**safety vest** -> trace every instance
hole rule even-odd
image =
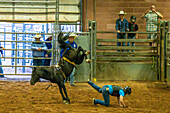
[[[123,90],[123,88],[118,86],[112,85],[113,91],[112,96],[116,96],[119,97],[120,96],[119,93],[120,90]]]

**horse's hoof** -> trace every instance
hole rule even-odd
[[[92,52],[90,51],[85,52],[86,55],[88,55]]]
[[[90,59],[86,59],[87,64],[88,63],[91,63],[91,60]]]
[[[63,100],[63,103],[66,104],[70,104],[67,100]]]

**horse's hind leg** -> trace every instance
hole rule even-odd
[[[57,85],[59,86],[60,93],[62,97],[63,101],[64,104],[66,100],[66,99],[64,95],[62,90],[62,86],[61,85]]]
[[[65,103],[68,104],[70,103],[70,99],[68,97],[66,89],[65,84],[63,84],[63,88],[66,98],[67,102]]]

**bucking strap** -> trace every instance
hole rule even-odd
[[[70,60],[65,57],[63,57],[63,61],[64,60],[71,64],[75,66],[75,63],[70,61]]]

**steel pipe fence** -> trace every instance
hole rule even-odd
[[[95,80],[96,74],[96,63],[100,63],[123,62],[129,62],[133,64],[136,63],[145,64],[150,63],[154,64],[152,66],[156,65],[157,73],[157,80],[167,82],[168,73],[168,68],[170,65],[170,41],[169,37],[170,33],[169,29],[170,23],[169,21],[161,21],[159,25],[159,31],[157,32],[142,32],[144,31],[137,32],[120,32],[123,33],[132,33],[141,34],[156,33],[158,37],[157,39],[98,39],[97,37],[97,33],[100,34],[115,34],[118,32],[110,31],[97,31],[95,25],[96,27],[96,25],[95,21],[90,21],[89,24],[89,31],[92,30],[91,35],[90,33],[91,37],[92,61],[91,67],[92,73],[92,78],[94,78]],[[119,42],[126,42],[144,43],[141,45],[134,46],[132,46],[126,47],[128,46],[123,46],[119,47],[113,44]],[[125,52],[127,51],[122,52],[118,52],[115,50],[135,50],[135,52]],[[143,45],[146,43],[156,43],[156,46],[149,46]],[[112,43],[110,44],[107,43]]]
[[[117,34],[117,32],[113,31],[97,31],[96,25],[97,27],[97,25],[95,21],[90,21],[89,24],[89,31],[91,31],[91,54],[92,63],[91,64],[91,78],[96,78],[96,63],[104,63],[121,62],[121,63],[124,62],[148,64],[148,63],[152,64],[152,67],[150,68],[155,68],[156,65],[157,73],[160,73],[159,66],[160,62],[160,58],[159,57],[161,56],[159,52],[159,48],[161,32],[145,32],[141,31],[135,32],[120,32],[123,33],[132,33],[141,34],[156,33],[158,37],[158,39],[101,39],[97,38],[99,33],[99,35],[104,34]],[[123,43],[133,42],[142,44],[143,45],[129,46],[117,46],[116,42],[125,42]],[[156,43],[156,46],[147,46],[146,43]],[[122,52],[117,52],[117,50],[126,50]],[[135,52],[131,52],[131,50],[135,50]],[[127,50],[130,50],[128,53]]]
[[[48,41],[25,41],[27,40],[22,41],[17,39],[17,35],[20,34],[29,34],[34,35],[38,33],[34,33],[16,32],[0,32],[0,34],[15,34],[15,42],[13,39],[12,41],[6,40],[1,40],[1,42],[10,42],[14,43],[15,47],[15,49],[5,49],[5,51],[16,51],[14,52],[15,57],[0,57],[0,58],[11,59],[15,59],[15,63],[14,61],[15,66],[12,66],[2,65],[2,67],[15,67],[15,75],[18,75],[17,72],[17,67],[47,67],[45,66],[23,66],[17,65],[17,60],[20,59],[52,59],[52,65],[56,64],[58,62],[59,50],[57,41],[57,37],[60,30],[59,29],[59,25],[66,25],[64,24],[71,25],[80,25],[82,26],[84,24],[81,22],[79,24],[76,22],[71,22],[70,24],[70,21],[62,22],[60,21],[59,23],[59,14],[76,14],[80,15],[81,20],[82,21],[82,0],[80,0],[80,3],[78,4],[63,4],[59,3],[59,0],[54,1],[16,1],[0,1],[0,3],[3,3],[12,4],[12,6],[0,6],[0,8],[12,8],[12,13],[15,14],[15,9],[46,9],[45,15],[46,14],[51,13],[55,13],[55,21],[47,21],[49,20],[43,21],[39,21],[48,23],[50,22],[54,22],[54,32],[50,33],[39,33],[37,34],[44,35],[52,35],[53,37],[53,38],[52,42]],[[39,57],[35,58],[31,57],[17,57],[18,51],[31,51],[31,49],[18,49],[18,47],[17,47],[19,43],[34,43],[32,42],[47,43],[52,43],[52,49],[48,49],[47,51],[52,52],[52,58]],[[80,8],[80,13],[74,12],[59,12],[59,6],[66,6],[70,7],[71,6],[75,6]],[[25,4],[29,4],[30,6],[30,2],[32,4],[38,5],[36,4],[42,5],[40,4],[45,5],[45,7],[33,6],[34,7],[15,6],[15,4],[19,5],[24,3]],[[74,32],[75,34],[80,35],[87,35],[88,38],[89,36],[89,32]],[[55,12],[48,12],[48,9],[55,9]],[[25,22],[25,19],[24,21],[18,20],[14,20],[16,22]],[[54,7],[49,6],[47,5],[52,5],[51,4],[56,6]],[[41,12],[36,12],[36,14],[41,14]],[[5,21],[12,21],[10,20],[2,20]],[[13,16],[13,20],[15,18],[15,16]],[[31,21],[27,20],[29,21],[27,22],[33,22]],[[34,22],[39,22],[35,20]],[[63,32],[64,34],[68,32]],[[2,49],[0,49],[0,50],[4,50]],[[3,13],[5,12],[0,12]],[[25,12],[20,12],[23,13]],[[7,74],[8,75],[11,73]],[[82,27],[80,28],[82,29]],[[5,75],[4,73],[3,75]],[[22,74],[18,74],[20,75]]]
[[[17,65],[17,61],[16,59],[49,59],[54,60],[54,57],[50,58],[42,57],[35,57],[37,58],[33,57],[17,57],[17,51],[33,51],[30,49],[18,49],[17,44],[20,43],[26,43],[24,42],[31,43],[35,42],[44,43],[52,43],[53,47],[55,45],[53,45],[55,40],[56,43],[57,39],[54,40],[54,35],[56,33],[39,33],[38,34],[50,35],[52,35],[53,37],[53,41],[25,41],[27,40],[23,41],[17,40],[17,35],[20,34],[37,34],[38,33],[30,33],[12,32],[0,32],[0,34],[16,34],[15,37],[15,41],[13,40],[0,40],[2,42],[11,42],[15,43],[15,49],[4,49],[0,48],[0,50],[9,51],[15,51],[15,57],[0,57],[0,58],[11,59],[15,59],[15,65],[14,66],[10,65],[12,66],[8,65],[0,65],[3,67],[15,67],[15,75],[20,75],[22,74],[17,74],[17,67],[50,67],[48,66],[23,66]],[[85,34],[88,38],[89,35],[89,32],[76,32],[74,33],[81,36],[82,35],[84,36]],[[58,51],[57,51],[53,49],[47,49],[47,51],[52,52],[56,51],[58,54],[59,55]],[[9,73],[4,73],[6,74],[2,74],[5,75],[12,75]],[[68,34],[70,32],[63,32],[64,34]],[[53,62],[52,64],[54,64]]]
[[[17,59],[42,59],[46,60],[44,59],[49,59],[54,60],[54,57],[49,58],[43,57],[17,57],[17,51],[32,51],[32,49],[18,49],[17,44],[18,43],[26,43],[24,42],[31,43],[35,42],[44,43],[52,43],[53,47],[55,45],[53,45],[55,40],[56,42],[57,40],[58,39],[54,40],[54,35],[55,33],[37,33],[39,34],[49,35],[49,34],[53,36],[53,40],[51,41],[25,41],[27,40],[23,41],[17,40],[17,35],[20,34],[20,33],[16,32],[17,33],[9,32],[1,32],[1,34],[16,34],[15,41],[13,40],[1,40],[1,42],[11,42],[15,43],[15,49],[3,49],[1,48],[0,50],[9,51],[15,51],[15,57],[0,57],[0,58],[9,59],[15,59],[15,64],[13,65],[1,65],[1,67],[14,67],[15,69],[15,74],[8,73],[0,74],[1,75],[23,75],[18,73],[17,72],[17,67],[28,67],[26,68],[31,67],[29,68],[38,67],[51,67],[49,66],[31,66],[17,65]],[[89,36],[90,33],[88,32],[75,32],[75,34],[79,35],[77,36],[79,37],[83,36],[83,37],[85,36],[90,39]],[[53,49],[47,49],[47,51],[52,52],[58,53],[58,55],[59,55],[58,51]],[[21,33],[22,34],[38,34],[36,33]],[[70,32],[62,32],[65,34],[72,33]],[[52,65],[55,65],[55,63],[52,63]],[[27,75],[31,75],[29,74],[24,74]],[[58,62],[57,60],[56,63]],[[54,54],[53,56],[55,56]]]

